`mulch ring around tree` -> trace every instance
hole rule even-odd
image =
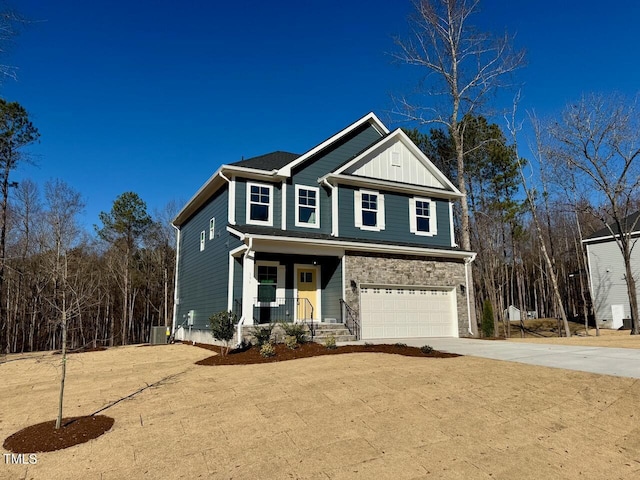
[[[340,346],[334,349],[330,349],[318,343],[311,342],[298,345],[297,349],[290,349],[284,344],[275,344],[275,355],[271,357],[261,357],[259,347],[253,346],[247,349],[238,349],[230,351],[227,356],[218,355],[212,356],[197,362],[196,365],[241,365],[276,362],[327,355],[332,355],[354,353],[378,353],[395,354],[413,357],[442,358],[452,358],[460,355],[432,350],[426,354],[420,348],[407,346],[403,344],[380,344],[350,345]],[[206,344],[196,344],[197,347],[208,349],[220,353],[220,347]]]
[[[61,429],[55,429],[56,420],[41,423],[27,427],[6,438],[3,448],[14,453],[28,453],[49,452],[59,450],[87,442],[100,436],[110,430],[114,423],[114,419],[104,415],[88,416],[62,418]]]

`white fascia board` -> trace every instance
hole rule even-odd
[[[245,239],[245,234],[235,229],[230,226],[227,226],[226,229],[228,232],[237,237],[242,241],[246,240]]]
[[[586,244],[599,242],[602,241],[606,240],[615,241],[615,239],[620,237],[620,234],[616,234],[615,236],[611,235],[607,235],[605,236],[587,239],[582,240],[582,243]],[[640,231],[635,231],[628,234],[631,237],[635,237],[640,236]]]
[[[377,142],[353,159],[333,172],[332,173],[336,175],[341,174],[355,164],[377,149],[398,140],[400,140],[411,152],[435,177],[455,194],[462,195],[460,191],[453,184],[426,156],[411,140],[401,129],[396,129],[393,133]]]
[[[267,181],[275,183],[284,179],[277,174],[277,170],[268,171],[244,167],[226,165],[222,165],[200,188],[196,193],[176,216],[172,222],[173,226],[179,226],[192,214],[210,198],[222,185],[227,182],[227,178],[238,175],[244,178]]]
[[[333,143],[339,139],[367,122],[371,123],[376,130],[384,135],[389,133],[388,129],[373,112],[371,112],[331,137],[299,157],[295,160],[280,169],[277,174],[290,178],[292,169],[312,156]]]
[[[238,247],[229,251],[229,254],[234,257],[238,256],[243,253],[248,249],[248,246],[246,245],[242,245]]]
[[[214,193],[226,182],[221,176],[220,174],[225,165],[223,165],[207,180],[186,204],[175,217],[171,223],[175,226],[179,226],[193,213]]]
[[[317,179],[319,184],[326,180],[334,184],[340,184],[365,187],[414,195],[421,195],[438,198],[453,199],[464,198],[464,195],[457,191],[451,191],[416,185],[404,184],[390,181],[352,175],[336,174],[331,173]]]
[[[472,252],[451,250],[442,250],[425,247],[411,247],[395,245],[366,243],[349,241],[331,240],[291,237],[283,237],[270,235],[250,234],[246,234],[247,237],[251,237],[254,241],[262,241],[295,245],[298,244],[316,247],[327,247],[334,248],[340,251],[349,250],[353,250],[380,253],[391,253],[426,256],[460,259],[475,259],[476,253]]]

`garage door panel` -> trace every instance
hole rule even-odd
[[[389,286],[381,288],[362,288],[361,293],[361,316],[362,338],[399,338],[422,337],[448,337],[457,336],[457,317],[455,313],[455,292],[451,290],[444,290],[425,287],[403,288]]]

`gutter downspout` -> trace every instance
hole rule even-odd
[[[181,230],[172,223],[171,222],[172,227],[176,230],[176,259],[174,281],[174,298],[172,330],[172,336],[175,340],[176,327],[177,319],[178,297],[178,283],[180,244],[180,236]]]
[[[473,261],[474,261],[478,253],[474,253],[471,257],[464,258],[465,270],[465,282],[467,290],[466,295],[467,304],[468,326],[468,331],[471,336],[475,335],[474,334],[471,324],[470,312],[471,312],[470,306],[469,291],[469,280],[468,269]],[[470,287],[473,288],[473,286]]]
[[[334,194],[336,186],[329,183],[326,177],[321,178],[323,184],[329,188],[331,192],[332,204],[332,227],[331,236],[337,237],[336,226],[338,219],[334,218],[337,212],[335,212],[333,206],[335,201],[337,205],[337,199],[334,199]]]
[[[237,347],[240,347],[242,344],[242,328],[246,318],[243,314],[237,324]],[[243,273],[246,266],[246,259],[252,250],[253,242],[253,237],[249,237],[248,249],[244,252],[243,259]],[[242,300],[244,308],[244,302],[248,300],[244,298]]]

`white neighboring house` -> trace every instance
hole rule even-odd
[[[605,227],[582,241],[586,246],[589,268],[589,279],[596,322],[602,328],[609,328],[616,329],[623,326],[623,319],[630,319],[630,311],[623,258],[622,254],[609,228]],[[632,258],[631,256],[633,274],[637,284],[640,277],[640,246],[637,242],[640,238],[640,212],[636,212],[625,219],[624,224],[631,226]],[[616,227],[612,227],[616,237],[620,235]]]

